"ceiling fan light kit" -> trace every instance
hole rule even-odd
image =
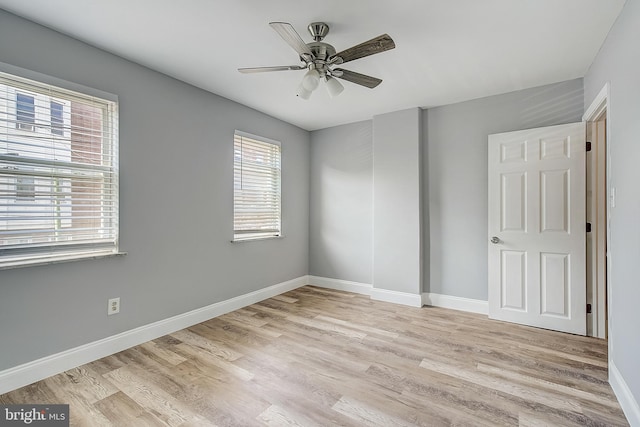
[[[318,71],[314,68],[310,68],[303,78],[302,83],[304,88],[311,92],[315,90],[319,85],[320,75]]]
[[[332,98],[337,96],[344,90],[344,86],[335,79],[338,78],[373,89],[383,81],[377,78],[347,70],[333,67],[344,63],[395,48],[395,44],[389,35],[385,34],[337,53],[333,46],[322,41],[329,31],[329,26],[321,21],[309,24],[308,29],[314,41],[310,43],[305,43],[290,23],[281,22],[271,22],[270,26],[280,35],[282,39],[296,51],[302,64],[298,65],[243,68],[239,68],[238,72],[245,73],[296,70],[308,70],[305,74],[297,89],[297,96],[308,101],[313,91],[319,86],[320,80],[324,80],[329,94]]]
[[[327,76],[325,80],[326,86],[330,96],[333,98],[339,95],[344,90],[344,86],[338,81],[334,78],[329,76]]]
[[[304,87],[303,83],[301,82],[298,86],[296,94],[299,97],[307,101],[310,97],[312,92],[308,90]]]

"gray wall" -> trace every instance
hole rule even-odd
[[[372,198],[373,159],[372,146],[372,121],[365,121],[311,132],[310,225],[309,274],[324,277],[370,284],[372,280],[372,229],[373,225]]]
[[[636,402],[640,402],[640,371],[638,363],[640,359],[640,337],[638,330],[640,315],[637,304],[640,299],[640,262],[640,228],[637,223],[640,216],[640,198],[638,188],[640,180],[640,76],[640,50],[637,45],[640,38],[640,0],[628,0],[585,78],[585,108],[589,107],[594,98],[606,83],[610,82],[609,113],[610,183],[616,190],[616,206],[610,210],[610,231],[611,281],[609,285],[611,298],[608,302],[611,319],[609,326],[612,351],[610,356],[632,392]]]
[[[487,143],[489,134],[580,121],[583,113],[583,83],[581,78],[570,81],[423,110],[423,119],[426,123],[424,159],[427,163],[425,178],[428,184],[422,197],[428,198],[429,213],[424,213],[429,222],[428,262],[430,274],[424,279],[423,288],[426,292],[483,300],[488,300],[487,279],[487,195]]]
[[[580,121],[583,113],[583,79],[569,81],[430,109],[422,111],[422,151],[423,291],[482,300],[487,300],[487,140],[489,134],[508,131]],[[370,132],[370,121],[312,132],[312,146],[310,274],[338,279],[372,283],[370,257],[372,246],[370,222],[373,214],[373,203],[371,199],[373,164],[368,157],[366,162],[354,161],[372,150],[373,138]],[[357,215],[350,214],[351,209],[357,209]],[[358,261],[349,263],[348,258]]]
[[[421,273],[421,170],[421,110],[414,108],[373,117],[373,220],[373,288],[421,295],[422,280]]]
[[[130,253],[124,257],[0,271],[0,370],[210,304],[308,274],[309,162],[310,137],[308,132],[238,104],[147,69],[0,10],[0,61],[115,94],[120,100],[120,221],[121,249]],[[233,133],[237,129],[281,141],[283,149],[283,228],[286,238],[232,245]],[[121,296],[121,313],[106,317],[107,298]]]

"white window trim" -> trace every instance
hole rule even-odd
[[[118,102],[118,95],[113,94],[96,89],[64,80],[44,74],[15,66],[6,63],[0,62],[0,71],[6,73],[33,80],[46,84],[59,87],[68,90],[82,93],[86,95],[93,96],[104,99],[109,101]]]
[[[283,225],[283,214],[282,207],[283,203],[282,186],[282,161],[283,157],[282,142],[275,140],[235,129],[234,132],[234,136],[240,136],[276,145],[280,148],[280,206],[279,211],[280,215],[279,234],[277,235],[252,236],[248,237],[235,237],[235,227],[232,226],[232,232],[233,238],[231,239],[231,243],[240,243],[261,241],[265,240],[282,239],[284,238]],[[235,208],[235,189],[233,194],[234,200],[233,205]],[[232,216],[232,221],[235,221],[235,212]]]
[[[0,261],[0,270],[10,269],[33,266],[54,264],[89,259],[97,259],[118,256],[123,256],[128,253],[119,249],[119,215],[115,218],[117,231],[115,244],[113,248],[107,249],[98,249],[89,247],[78,251],[56,254],[41,254],[24,258],[19,257],[10,260]],[[0,61],[0,72],[10,74],[67,90],[81,93],[87,96],[99,98],[116,103],[119,106],[119,100],[117,95],[51,76],[5,63]],[[113,120],[115,124],[113,131],[114,145],[115,173],[114,186],[119,189],[119,107],[113,113]]]

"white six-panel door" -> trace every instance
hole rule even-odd
[[[488,165],[489,181],[488,197],[489,209],[488,245],[489,295],[489,318],[502,320],[582,335],[586,334],[586,302],[585,143],[585,123],[571,124],[489,135]]]

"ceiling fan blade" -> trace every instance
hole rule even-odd
[[[386,51],[395,48],[395,44],[391,37],[387,34],[384,34],[370,40],[337,53],[335,56],[342,58],[343,63],[361,58]]]
[[[272,22],[268,24],[281,36],[283,40],[293,48],[301,57],[305,54],[313,57],[313,53],[297,32],[295,30],[291,24],[284,22]]]
[[[306,69],[306,66],[292,65],[290,66],[278,66],[256,67],[252,67],[238,68],[238,71],[242,73],[252,73],[267,72],[275,71],[298,70],[302,70]]]
[[[370,88],[374,88],[380,84],[382,80],[374,77],[343,69],[337,68],[331,71],[338,71],[338,73],[332,75],[335,77],[345,80]]]

